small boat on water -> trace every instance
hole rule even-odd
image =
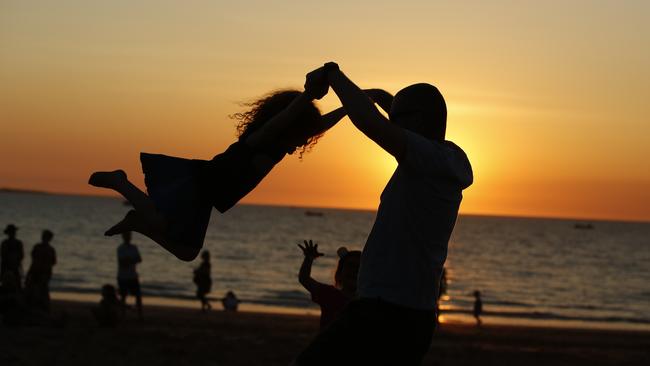
[[[320,217],[324,216],[324,214],[323,212],[315,211],[305,211],[305,215],[307,216]]]

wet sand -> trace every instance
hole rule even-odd
[[[158,306],[145,307],[145,319],[140,323],[132,312],[127,315],[127,319],[115,328],[102,328],[97,326],[89,310],[92,304],[80,302],[55,301],[53,305],[54,313],[66,313],[65,325],[58,327],[30,327],[14,328],[0,327],[0,365],[264,365],[287,365],[311,339],[318,329],[318,318],[312,315],[297,315],[244,312],[230,313],[215,311],[206,314],[194,309]],[[430,350],[422,365],[650,365],[650,332],[487,325],[479,329],[470,324],[443,324],[436,333]]]

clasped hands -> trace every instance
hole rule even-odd
[[[333,69],[338,69],[338,65],[333,62],[329,62],[324,65],[310,72],[306,76],[305,84],[304,86],[305,92],[315,99],[320,99],[326,95],[328,91],[329,87],[329,81],[327,77],[327,72]]]

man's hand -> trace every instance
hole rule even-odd
[[[310,241],[305,240],[304,242],[304,246],[298,244],[298,247],[302,250],[305,257],[313,260],[319,257],[325,255],[319,252],[318,251],[318,244],[314,244],[311,239]]]
[[[326,77],[324,68],[320,67],[306,75],[306,79],[304,87],[305,88],[305,92],[315,99],[320,99],[326,95],[329,89],[329,85]]]

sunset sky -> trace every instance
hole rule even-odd
[[[474,167],[475,184],[466,190],[460,213],[642,220],[650,221],[650,2],[646,1],[335,1],[318,2],[304,1],[4,1],[0,4],[0,187],[92,194],[109,194],[85,184],[91,171],[124,168],[133,180],[143,187],[138,152],[145,151],[207,160],[235,141],[234,121],[227,116],[241,110],[240,104],[277,88],[302,88],[305,74],[327,61],[336,60],[347,75],[362,88],[378,87],[394,93],[413,82],[429,82],[439,87],[448,102],[448,138],[465,149]],[[375,209],[382,189],[396,166],[395,160],[364,137],[346,118],[333,128],[302,161],[288,156],[243,202],[254,203]],[[340,105],[333,92],[318,103],[323,113]]]

